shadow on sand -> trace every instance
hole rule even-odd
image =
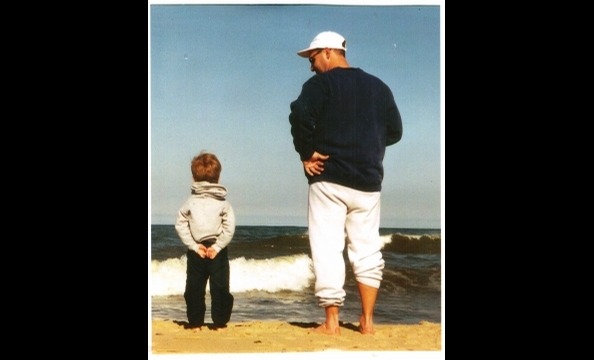
[[[314,329],[321,325],[321,324],[314,322],[288,322],[288,324],[305,329]],[[342,328],[354,331],[359,332],[358,326],[352,323],[345,323],[341,321],[338,325]],[[173,322],[178,325],[183,327],[185,329],[193,329],[187,321],[182,321],[174,320]],[[217,327],[210,323],[205,323],[204,326],[211,330],[215,330],[227,327],[225,326],[221,327]]]
[[[311,329],[316,328],[321,325],[321,324],[313,322],[289,322],[290,325],[295,326],[306,329]],[[357,332],[359,332],[358,326],[355,325],[351,323],[345,323],[341,321],[340,320],[339,325],[342,329],[343,328]]]
[[[178,325],[183,327],[185,329],[191,329],[196,327],[189,326],[191,325],[186,321],[182,321],[174,320],[173,322]],[[206,326],[208,329],[213,330],[222,329],[227,327],[226,325],[224,326],[215,326],[214,324],[210,323],[205,323],[204,326]]]

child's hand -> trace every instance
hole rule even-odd
[[[207,253],[206,254],[210,259],[214,259],[218,253],[217,252],[214,248],[211,247],[207,249]]]
[[[197,252],[198,254],[201,258],[205,258],[206,255],[207,257],[207,250],[209,250],[204,245],[200,244],[199,245]]]

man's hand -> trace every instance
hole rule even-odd
[[[323,169],[324,161],[330,157],[327,155],[323,155],[319,153],[314,151],[312,157],[308,160],[302,162],[305,170],[310,176],[319,175],[323,172],[324,168]]]

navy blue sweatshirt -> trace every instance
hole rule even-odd
[[[319,181],[328,181],[362,191],[380,191],[384,173],[383,162],[386,147],[399,141],[402,136],[402,126],[401,117],[392,93],[388,86],[375,76],[369,74],[358,68],[335,68],[329,71],[315,75],[303,84],[301,93],[297,99],[290,104],[291,112],[289,116],[294,146],[302,161],[309,160],[315,151],[323,155],[329,155],[329,159],[324,162],[324,171],[319,175],[310,176],[305,172],[309,184]]]

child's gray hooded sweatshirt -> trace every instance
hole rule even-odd
[[[221,185],[203,181],[199,182],[194,182],[191,187],[192,193],[178,212],[175,228],[182,242],[191,250],[197,251],[199,243],[209,240],[216,241],[212,246],[218,253],[229,244],[234,234],[235,226],[235,215],[231,205],[226,199],[227,189]]]

